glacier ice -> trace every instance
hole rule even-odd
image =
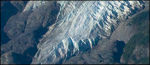
[[[83,52],[90,49],[96,45],[97,45],[98,41],[103,38],[109,38],[109,37],[113,31],[111,30],[114,29],[115,29],[122,20],[126,19],[130,16],[134,14],[139,10],[143,8],[144,4],[142,1],[56,1],[61,5],[60,8],[61,8],[59,14],[58,13],[57,23],[54,24],[54,27],[48,30],[52,32],[47,32],[44,36],[42,40],[46,40],[45,41],[41,41],[38,45],[38,51],[35,56],[33,61],[31,62],[34,64],[55,64],[63,62],[63,61],[68,59],[68,58],[77,54],[80,52]],[[36,6],[39,6],[41,5],[45,2],[41,2],[41,4],[40,3],[35,1],[33,4],[32,1],[26,6],[26,7],[24,11],[26,11],[32,8],[36,8]]]

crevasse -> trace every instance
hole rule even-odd
[[[61,63],[71,57],[78,54],[79,52],[83,52],[88,50],[95,46],[95,45],[99,43],[97,42],[103,38],[108,38],[118,25],[121,21],[126,19],[134,14],[142,8],[143,8],[144,4],[144,2],[140,1],[59,1],[57,2],[61,5],[60,8],[61,8],[59,14],[58,13],[57,23],[55,23],[55,26],[51,32],[52,33],[46,33],[44,39],[47,41],[41,42],[40,42],[38,47],[38,51],[35,56],[33,61],[31,62],[34,64],[54,64]]]

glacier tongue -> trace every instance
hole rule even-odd
[[[83,52],[90,49],[96,45],[100,39],[105,38],[109,38],[109,37],[113,31],[117,26],[121,20],[128,19],[126,18],[130,15],[132,15],[142,8],[143,8],[144,4],[144,3],[137,1],[58,1],[59,4],[60,2],[61,7],[60,11],[58,15],[57,22],[55,25],[55,26],[51,32],[46,34],[44,38],[43,39],[47,41],[41,42],[40,42],[38,47],[38,51],[35,56],[35,59],[31,62],[34,64],[51,64],[60,63],[72,56],[78,54],[79,52]]]

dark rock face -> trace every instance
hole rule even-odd
[[[15,7],[17,8],[20,13],[22,10],[23,10],[27,3],[27,1],[11,1],[10,3]]]
[[[1,26],[1,35],[2,33],[1,40],[1,59],[2,57],[1,63],[4,64],[30,64],[34,55],[37,51],[37,44],[42,36],[42,35],[46,33],[48,29],[48,27],[54,23],[55,23],[56,17],[58,13],[59,9],[59,5],[55,2],[53,2],[45,7],[42,8],[42,7],[34,11],[27,11],[23,12],[23,10],[27,2],[25,1],[11,1],[9,2],[3,2],[2,6],[1,7],[2,9],[1,14],[2,12],[1,19],[2,19]],[[13,10],[10,10],[11,9]]]
[[[4,28],[4,30],[7,34],[10,39],[16,38],[18,36],[23,33],[24,33],[24,31],[26,24],[27,21],[26,21],[28,17],[28,13],[17,13],[17,14],[11,17],[8,21]]]
[[[10,39],[9,39],[7,35],[4,31],[4,27],[6,24],[9,18],[17,13],[19,11],[9,2],[3,2],[2,0],[1,5],[1,44],[7,43]]]
[[[13,39],[6,44],[2,45],[1,49],[3,53],[4,52],[13,51],[17,53],[23,53],[24,51],[23,50],[27,49],[29,47],[34,47],[34,45],[38,42],[36,42],[32,33],[27,33],[29,34],[22,34],[18,37]]]
[[[119,63],[120,63],[120,59],[123,53],[123,49],[125,45],[126,44],[122,41],[118,41],[118,40],[114,42],[116,47],[116,51],[113,52],[113,54],[114,62]]]

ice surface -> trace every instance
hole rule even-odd
[[[53,30],[50,30],[51,32],[44,35],[44,40],[47,40],[43,42],[40,42],[38,47],[38,51],[35,56],[35,58],[32,63],[37,64],[51,64],[60,63],[67,59],[68,58],[79,53],[79,52],[83,52],[88,50],[94,47],[98,42],[100,40],[103,38],[109,38],[112,32],[112,29],[115,29],[121,20],[127,19],[128,16],[134,14],[143,7],[144,3],[143,2],[135,1],[58,1],[59,4],[60,2],[60,11],[58,15],[57,22],[54,27]],[[32,8],[32,9],[36,8],[44,3],[45,2],[40,2],[34,1],[36,2],[29,2],[24,11],[26,11]]]

